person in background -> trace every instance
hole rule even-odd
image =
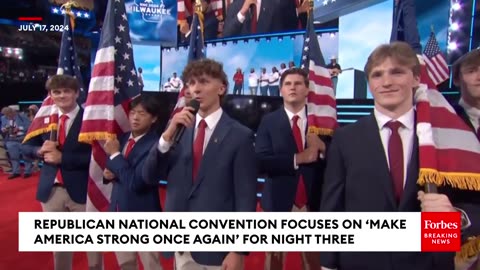
[[[5,141],[2,133],[0,133],[0,167],[4,173],[10,173],[12,169],[8,156],[5,144]],[[0,127],[3,120],[4,116],[8,109],[8,107],[4,107],[1,111],[0,118]]]
[[[283,100],[283,107],[264,116],[258,128],[255,145],[256,154],[261,173],[266,175],[261,201],[263,210],[270,212],[297,212],[318,211],[320,196],[320,189],[323,178],[324,160],[319,157],[325,154],[326,147],[324,142],[317,136],[313,134],[307,134],[307,97],[309,90],[308,74],[304,70],[294,68],[284,72],[280,81]],[[284,266],[285,252],[267,252],[264,270],[282,270]],[[302,254],[303,269],[299,265],[296,269],[320,270],[319,253],[306,252]]]
[[[458,104],[454,106],[457,113],[477,136],[480,141],[480,49],[474,49],[457,60],[453,65],[453,81],[456,86],[460,88],[460,92],[461,96]],[[461,197],[463,198],[464,204],[458,207],[468,212],[470,218],[471,226],[463,232],[462,237],[464,242],[478,243],[480,240],[480,207],[480,193],[477,191],[462,191]],[[456,270],[472,269],[477,269],[480,267],[479,252],[472,252],[469,257],[464,259],[457,256],[456,261]],[[470,214],[471,212],[475,212],[476,214]]]
[[[356,123],[339,128],[334,135],[327,154],[327,162],[320,206],[321,212],[452,212],[456,210],[448,196],[438,193],[424,193],[417,184],[419,173],[418,139],[415,134],[416,122],[413,100],[414,94],[420,83],[420,63],[414,50],[407,43],[395,42],[377,47],[370,55],[365,66],[365,72],[374,100],[374,110],[372,114],[360,119]],[[320,261],[324,269],[355,270],[362,269],[375,270],[398,269],[421,270],[447,270],[454,269],[453,253],[388,252],[320,252]]]
[[[166,129],[161,136],[159,142],[152,147],[143,169],[144,180],[153,184],[159,179],[164,179],[168,181],[165,207],[165,211],[182,212],[252,212],[256,211],[257,170],[253,142],[253,132],[228,116],[221,108],[221,103],[228,88],[228,80],[221,64],[211,59],[204,59],[191,62],[187,65],[183,73],[183,77],[194,98],[200,103],[198,113],[193,115],[194,108],[188,106],[174,115]],[[238,270],[243,269],[245,253],[229,252],[175,252],[175,270],[216,270],[227,269]],[[174,143],[174,135],[180,124],[186,128],[178,143]]]
[[[147,185],[142,176],[142,168],[149,151],[159,138],[155,131],[154,127],[157,121],[158,111],[159,106],[155,98],[140,95],[131,101],[129,115],[129,120],[131,131],[123,135],[120,140],[114,139],[110,139],[106,141],[104,148],[109,157],[107,158],[106,165],[103,175],[106,182],[113,182],[113,187],[110,202],[109,211],[116,212],[159,212],[161,209],[158,192],[158,184]],[[158,252],[115,252],[120,269],[125,270],[138,269],[137,256],[138,255],[145,270],[161,270]]]
[[[171,78],[169,77],[163,86],[163,91],[166,92],[170,92],[172,89],[172,85],[171,87],[170,80]]]
[[[260,82],[260,92],[262,96],[268,96],[268,92],[269,76],[266,72],[266,68],[262,68],[261,71],[259,82]]]
[[[268,84],[270,96],[279,96],[279,89],[280,75],[276,67],[274,67],[272,68],[272,72],[269,76],[268,80]]]
[[[183,80],[178,77],[176,72],[173,72],[173,76],[170,79],[171,91],[174,92],[179,92],[183,87]]]
[[[336,91],[338,80],[338,75],[342,73],[341,67],[337,62],[337,60],[335,56],[332,56],[330,60],[330,62],[326,67],[329,71],[330,73],[333,86],[334,93],[336,93]]]
[[[2,111],[4,115],[1,120],[1,130],[4,140],[6,149],[8,152],[9,160],[12,166],[12,171],[8,179],[15,179],[21,176],[20,160],[24,162],[24,171],[23,178],[30,178],[32,171],[32,159],[23,153],[22,142],[31,123],[31,121],[24,115],[19,113],[10,107],[8,107]]]
[[[138,83],[140,87],[140,91],[143,91],[144,87],[143,72],[143,70],[140,66],[138,69]]]
[[[251,68],[248,79],[249,85],[249,90],[251,95],[257,95],[257,94],[259,79],[258,75],[256,73],[254,68]]]
[[[280,66],[279,75],[282,76],[282,74],[289,68],[287,68],[285,63],[281,63]]]
[[[242,93],[243,87],[244,76],[240,68],[237,68],[236,72],[233,77],[234,84],[233,93],[235,95],[239,95]]]
[[[57,131],[57,137],[55,141],[50,140],[50,133],[45,133],[32,138],[23,143],[34,147],[34,153],[44,161],[40,174],[37,190],[36,199],[40,201],[43,212],[86,212],[87,186],[89,174],[89,167],[91,156],[91,145],[78,141],[83,115],[83,110],[77,103],[80,89],[78,80],[68,75],[53,75],[46,81],[46,90],[59,110],[59,121]],[[72,270],[73,252],[54,252],[54,270]],[[89,270],[98,270],[103,269],[101,253],[95,252],[87,252]]]

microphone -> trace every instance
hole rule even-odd
[[[426,183],[424,189],[425,189],[425,193],[438,193],[438,190],[436,185],[432,183]]]
[[[178,126],[173,136],[173,142],[171,147],[174,148],[179,142],[184,132],[186,127],[182,125]],[[195,108],[194,109],[193,114],[196,115],[200,107],[200,103],[195,99],[193,99],[186,105],[189,107]]]

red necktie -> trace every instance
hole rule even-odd
[[[391,129],[391,135],[388,142],[388,153],[390,169],[390,174],[393,182],[395,198],[399,202],[403,192],[404,173],[403,172],[404,168],[403,147],[401,139],[398,130],[403,124],[397,121],[391,121],[386,124],[387,127]]]
[[[132,138],[131,137],[128,141],[127,147],[126,148],[125,153],[124,155],[126,159],[132,150],[135,144],[135,140]]]
[[[197,133],[193,146],[193,172],[192,176],[194,181],[197,175],[203,153],[203,147],[205,139],[205,129],[207,126],[205,120],[202,119],[199,123],[199,124],[197,128]]]
[[[307,198],[304,181],[303,177],[300,173],[297,189],[296,191],[295,204],[298,208],[301,208],[307,204]],[[292,119],[292,131],[297,147],[298,152],[302,152],[304,150],[301,133],[300,129],[298,126],[299,115],[295,115]]]
[[[59,148],[62,149],[66,139],[66,122],[68,119],[69,118],[68,115],[64,114],[60,117],[60,121],[58,131],[58,138]],[[57,170],[56,178],[59,184],[63,185],[64,183],[62,174],[60,169]]]
[[[251,10],[251,34],[253,34],[257,32],[257,9],[256,5],[252,5]]]

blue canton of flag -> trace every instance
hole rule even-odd
[[[83,83],[83,79],[81,74],[79,65],[78,64],[73,35],[73,28],[70,22],[70,16],[74,16],[73,13],[69,16],[67,11],[64,16],[64,24],[65,26],[62,35],[58,65],[57,74],[62,74],[69,75],[75,77],[78,81],[80,85],[80,91],[79,96],[77,100],[78,104],[83,105],[86,101],[86,92]]]
[[[200,59],[205,58],[204,40],[203,35],[203,31],[202,27],[203,23],[203,13],[195,12],[192,23],[191,30],[190,42],[189,47],[188,60],[189,62]]]
[[[325,62],[321,51],[316,32],[314,27],[313,16],[308,16],[307,26],[304,38],[304,42],[300,67],[308,71],[309,67],[310,59],[318,66],[325,67]]]

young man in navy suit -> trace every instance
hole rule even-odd
[[[413,212],[417,211],[434,212],[449,212],[456,211],[449,198],[443,194],[430,193],[425,194],[416,183],[419,175],[418,140],[415,134],[415,113],[413,103],[414,92],[420,81],[420,65],[415,51],[407,43],[396,42],[377,47],[369,57],[365,67],[365,71],[374,100],[374,113],[359,120],[355,123],[338,129],[334,135],[328,151],[325,177],[320,206],[321,211],[330,212]],[[453,270],[453,253],[387,252],[320,252],[320,261],[324,269],[355,270],[361,269],[378,270],[408,269],[413,270]]]
[[[84,212],[86,208],[88,173],[91,156],[91,145],[77,142],[82,122],[83,110],[76,102],[79,94],[79,82],[70,75],[55,75],[47,80],[46,85],[49,94],[58,110],[59,121],[56,141],[51,141],[49,133],[36,136],[25,143],[34,147],[34,152],[45,161],[42,168],[38,185],[36,198],[40,201],[43,211],[50,212]],[[59,270],[67,270],[72,269],[72,252],[54,252],[54,269]],[[102,269],[101,260],[98,253],[87,253],[89,269]]]
[[[123,135],[120,140],[114,139],[110,139],[106,141],[104,148],[109,157],[106,163],[106,168],[104,172],[104,179],[113,182],[113,187],[110,204],[110,211],[127,212],[157,212],[161,211],[158,193],[158,183],[149,185],[143,180],[142,173],[143,164],[152,146],[157,142],[159,137],[156,133],[154,127],[157,121],[158,111],[159,106],[155,98],[142,95],[131,101],[129,115],[129,120],[131,131]],[[116,252],[117,260],[122,270],[138,269],[137,258],[137,252]],[[158,252],[138,252],[145,270],[161,270]]]
[[[472,130],[480,141],[480,49],[475,49],[458,59],[453,66],[453,80],[455,85],[460,88],[461,97],[457,105],[454,107],[458,114]],[[463,232],[462,237],[465,241],[469,237],[477,237],[477,242],[480,235],[480,203],[480,195],[478,191],[462,191],[461,197],[464,202],[461,208],[466,211],[469,215],[471,226]],[[478,252],[472,254],[465,260],[456,260],[456,269],[460,270],[467,269],[477,269],[480,265],[480,258]],[[471,214],[474,210],[477,214]]]
[[[453,66],[453,80],[455,85],[460,88],[461,97],[458,104],[455,108],[457,112],[473,130],[477,135],[480,140],[480,49],[475,49],[458,59]]]
[[[168,180],[165,211],[192,212],[252,212],[256,210],[256,196],[257,174],[253,142],[253,132],[228,116],[221,108],[221,103],[228,88],[228,80],[221,64],[213,60],[207,59],[190,62],[185,69],[182,76],[193,97],[200,103],[199,111],[196,116],[192,113],[194,109],[190,107],[186,107],[180,112],[174,115],[159,141],[151,150],[144,167],[144,180],[150,183],[154,183],[160,179]],[[176,270],[194,270],[201,269],[214,270],[227,269],[236,270],[243,269],[245,253],[229,252],[175,252],[175,259]],[[181,125],[187,127],[178,143],[173,146],[175,130]]]
[[[325,152],[325,144],[317,135],[307,134],[307,115],[306,106],[309,82],[307,72],[298,68],[293,68],[285,71],[280,78],[281,91],[284,103],[283,107],[263,117],[258,129],[255,146],[257,158],[260,164],[261,173],[267,174],[262,196],[262,207],[265,211],[282,212],[292,211],[299,212],[318,210],[319,196],[323,174],[324,162],[319,156]],[[267,253],[265,270],[282,270],[285,253]],[[303,269],[320,269],[318,253],[302,253]]]

